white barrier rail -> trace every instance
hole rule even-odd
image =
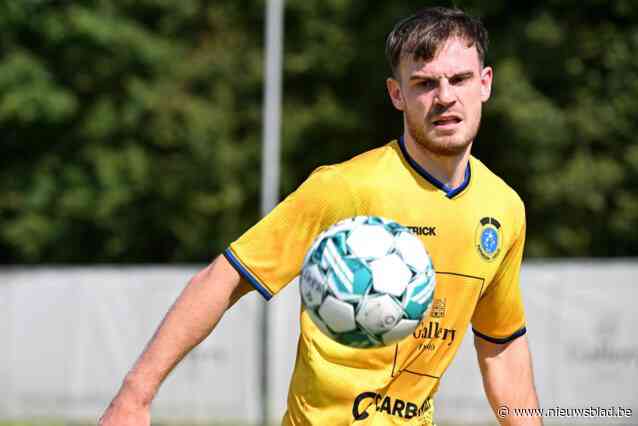
[[[193,266],[173,267],[149,266],[139,267],[0,268],[0,420],[42,417],[75,420],[93,420],[101,413],[168,308],[197,267]],[[571,262],[534,262],[523,265],[522,282],[528,321],[528,335],[533,352],[537,385],[543,408],[578,408],[619,406],[634,410],[631,418],[601,419],[603,424],[638,424],[638,340],[635,335],[638,324],[638,260],[600,261],[579,260]],[[256,422],[259,414],[257,332],[259,295],[253,294],[243,299],[226,316],[212,335],[190,354],[167,380],[154,405],[154,419],[173,420]],[[485,399],[469,331],[457,357],[443,379],[436,403],[436,414],[438,422],[476,423],[493,421],[494,417]],[[269,303],[271,314],[271,413],[279,417],[284,409],[288,383],[295,356],[299,309],[297,287],[293,284]],[[546,424],[567,424],[592,423],[595,418],[546,418]]]

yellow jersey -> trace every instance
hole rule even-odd
[[[323,334],[303,309],[300,314],[301,328],[296,363],[289,390],[287,410],[282,425],[432,425],[433,409],[432,398],[443,374],[452,360],[470,323],[476,335],[495,343],[505,343],[525,333],[525,320],[519,285],[519,273],[525,237],[524,205],[516,193],[474,157],[470,158],[463,183],[457,188],[448,188],[428,173],[409,155],[401,138],[380,148],[371,150],[340,164],[321,167],[269,214],[228,247],[224,254],[230,263],[268,300],[301,273],[304,256],[318,234],[343,218],[364,215],[382,216],[409,227],[421,240],[430,254],[436,273],[436,288],[432,307],[411,336],[392,346],[373,349],[356,349],[339,344]]]

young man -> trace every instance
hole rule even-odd
[[[432,398],[470,323],[473,327],[478,358],[487,397],[496,413],[499,407],[537,407],[519,283],[519,273],[525,236],[524,206],[517,194],[469,153],[480,124],[482,105],[490,96],[493,71],[484,62],[488,35],[480,22],[458,10],[431,7],[398,23],[387,39],[386,52],[394,75],[386,81],[392,104],[404,115],[404,133],[398,140],[337,165],[320,167],[270,214],[243,235],[187,285],[130,373],[100,422],[105,426],[150,424],[150,404],[164,378],[185,354],[209,334],[225,311],[245,293],[256,288],[267,300],[299,274],[305,253],[318,233],[341,219],[358,215],[380,215],[428,232],[417,233],[432,257],[437,273],[437,286],[433,308],[412,336],[391,347],[364,350],[345,347],[324,336],[302,312],[298,355],[289,393],[283,425],[432,425]],[[509,417],[499,420],[506,423],[540,423],[539,419]]]

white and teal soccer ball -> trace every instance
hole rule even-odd
[[[421,241],[405,227],[393,221],[373,216],[359,216],[338,222],[318,236],[305,258],[300,280],[301,299],[310,317],[322,332],[340,343],[353,347],[362,348],[378,347],[394,343],[413,333],[419,322],[432,304],[435,285],[435,275],[430,258]]]

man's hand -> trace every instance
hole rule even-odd
[[[483,379],[484,388],[489,402],[496,415],[499,422],[504,425],[541,425],[543,420],[539,417],[520,417],[508,416],[501,418],[499,414],[499,407],[505,406],[509,409],[518,408],[538,408],[538,400],[534,384],[531,359],[526,336],[521,336],[510,342],[503,344],[494,344],[475,335],[475,346]]]

